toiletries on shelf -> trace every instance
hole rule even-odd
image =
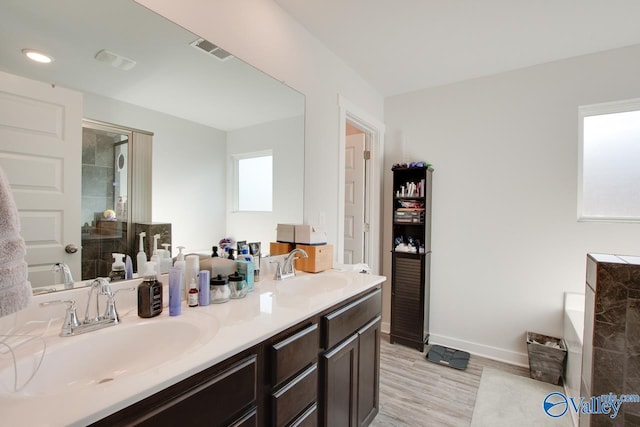
[[[139,251],[136,257],[136,265],[138,276],[142,276],[145,271],[145,266],[147,261],[147,257],[144,249],[144,245],[143,241],[145,236],[146,236],[146,232],[140,232],[139,235]]]
[[[171,267],[169,271],[169,312],[170,316],[176,316],[181,314],[182,296],[182,292],[183,270],[178,267]]]
[[[138,316],[142,318],[147,318],[154,317],[162,313],[163,305],[163,296],[162,283],[157,280],[157,273],[155,265],[151,262],[147,263],[143,282],[139,285],[137,290],[138,294]]]
[[[114,263],[112,264],[112,268],[109,277],[112,282],[120,280],[124,280],[126,276],[124,259],[125,255],[118,253],[112,253],[112,257],[114,258]]]
[[[189,308],[190,307],[197,307],[198,305],[198,291],[196,283],[195,278],[191,278],[191,280],[189,288],[187,300]]]
[[[198,275],[198,304],[201,306],[205,306],[209,305],[210,301],[210,272],[207,270],[201,270]]]

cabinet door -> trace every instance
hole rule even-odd
[[[352,335],[340,344],[322,355],[324,382],[324,389],[322,395],[322,425],[330,427],[355,426],[357,422],[357,391],[358,369],[358,333]]]
[[[379,381],[381,317],[379,316],[373,320],[358,331],[358,351],[359,355],[358,364],[358,405],[357,416],[358,426],[368,426],[378,413],[379,403]]]
[[[393,254],[393,263],[392,301],[391,314],[391,336],[392,342],[396,340],[400,342],[415,345],[421,352],[423,347],[424,319],[425,314],[424,299],[424,255]]]

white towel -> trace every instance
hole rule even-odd
[[[24,259],[26,252],[24,241],[19,233],[20,227],[18,212],[8,181],[2,169],[0,167],[0,317],[8,315],[23,309],[31,302],[32,291],[31,286],[27,279],[27,265]]]

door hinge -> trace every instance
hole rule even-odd
[[[366,150],[363,152],[364,160],[370,160],[371,158],[371,152],[370,150]]]
[[[363,231],[366,232],[370,232],[370,225],[369,223],[365,223],[363,226]]]

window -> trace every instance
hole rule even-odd
[[[580,107],[581,142],[579,172],[579,193],[578,216],[579,220],[610,221],[640,221],[640,99]]]
[[[273,157],[270,150],[267,152],[253,153],[234,156],[236,168],[236,175],[235,179],[237,184],[236,191],[237,211],[261,211],[272,212],[273,186]]]

